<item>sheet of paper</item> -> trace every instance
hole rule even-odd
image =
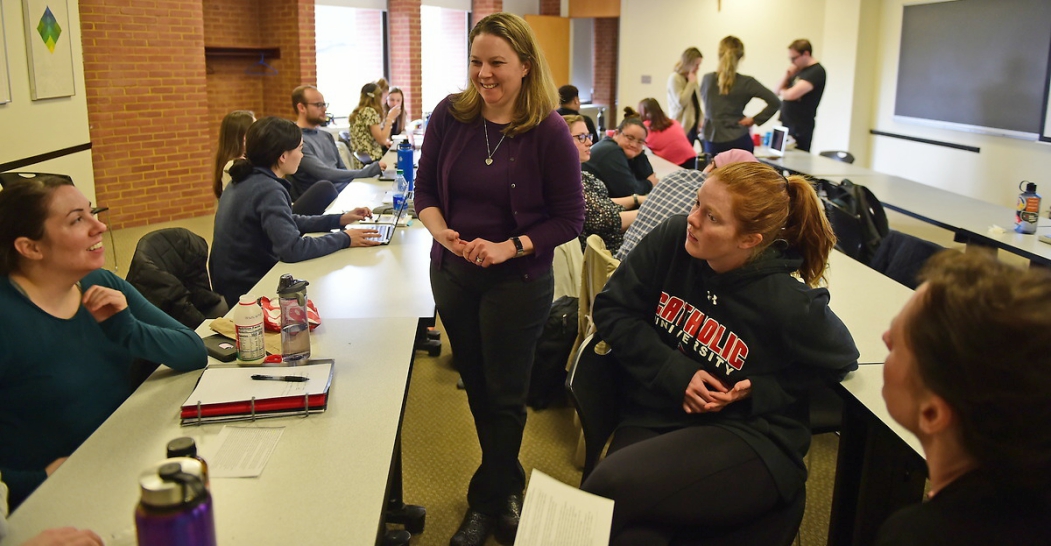
[[[243,478],[260,476],[269,458],[281,437],[284,427],[246,427],[224,426],[215,440],[202,450],[202,457],[208,461],[209,478]]]
[[[554,479],[535,468],[531,475],[516,539],[514,546],[608,546],[614,505],[614,501],[584,491]]]
[[[204,405],[222,403],[247,401],[254,397],[258,400],[264,399],[321,394],[326,392],[332,369],[332,364],[315,364],[311,365],[288,367],[280,366],[238,367],[209,367],[203,373],[195,389],[187,399],[183,406],[195,405],[198,401]],[[309,377],[310,381],[294,382],[263,380],[252,380],[251,375],[288,376],[302,376]]]

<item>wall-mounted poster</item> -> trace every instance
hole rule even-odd
[[[6,31],[0,34],[0,104],[11,102],[11,96],[9,72],[7,57],[6,36]],[[4,28],[4,21],[3,6],[0,2],[0,31]]]
[[[22,0],[31,90],[31,98],[35,100],[74,95],[74,77],[70,30],[67,4],[67,0]]]

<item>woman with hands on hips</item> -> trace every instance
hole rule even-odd
[[[103,268],[105,259],[102,236],[107,227],[96,218],[89,200],[65,177],[41,175],[6,183],[0,194],[0,337],[0,470],[10,489],[10,505],[13,510],[63,462],[132,392],[130,372],[133,360],[139,358],[162,363],[180,372],[203,368],[208,357],[200,337],[152,305],[127,282]]]
[[[246,136],[246,158],[236,160],[230,171],[233,181],[223,193],[216,213],[212,247],[209,259],[209,269],[214,290],[222,294],[231,307],[259,281],[278,261],[292,263],[327,255],[344,248],[377,245],[378,232],[373,228],[349,229],[316,237],[306,237],[303,233],[332,231],[371,216],[371,211],[363,207],[338,215],[300,215],[293,212],[286,177],[297,172],[302,156],[302,132],[293,122],[275,117],[268,117],[259,120],[250,127]]]
[[[611,544],[667,544],[674,528],[721,528],[749,522],[799,494],[807,476],[802,460],[810,444],[807,391],[816,386],[837,382],[857,366],[858,351],[848,330],[830,309],[828,289],[817,288],[835,239],[813,188],[801,177],[784,178],[773,169],[758,163],[736,163],[713,170],[700,188],[689,216],[675,215],[656,227],[629,253],[594,302],[594,317],[599,334],[613,349],[621,379],[621,419],[606,457],[582,485],[585,490],[616,500]]]
[[[582,229],[584,214],[579,158],[565,123],[554,111],[558,104],[556,89],[532,31],[522,18],[501,12],[481,19],[469,35],[470,51],[469,86],[439,103],[430,118],[415,181],[415,205],[418,215],[435,239],[431,254],[431,281],[433,294],[466,389],[482,453],[482,463],[471,480],[467,494],[469,508],[450,545],[482,545],[491,533],[504,544],[513,543],[521,510],[525,473],[517,459],[526,417],[525,405],[534,349],[550,310],[553,293],[552,259],[555,247],[576,237]]]

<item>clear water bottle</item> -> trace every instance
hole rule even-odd
[[[204,483],[202,463],[196,459],[184,457],[166,459],[144,471],[139,477],[140,501],[135,510],[135,519],[138,544],[156,546],[216,546],[216,537],[212,498]]]
[[[1036,193],[1037,187],[1035,183],[1023,181],[1019,185],[1019,190],[1025,183],[1025,190],[1019,195],[1017,203],[1016,212],[1015,231],[1024,234],[1032,234],[1036,232],[1041,202],[1041,196]]]
[[[397,172],[393,186],[393,205],[396,215],[398,210],[402,208],[403,202],[407,197],[409,190],[409,184],[404,175],[403,169],[399,168]]]
[[[279,299],[281,312],[281,325],[282,359],[286,364],[294,365],[305,362],[310,355],[309,325],[307,315],[307,299],[306,288],[309,282],[295,279],[289,274],[283,274],[280,279],[277,291]]]
[[[414,181],[414,152],[412,144],[407,140],[401,140],[398,146],[397,155],[397,169],[401,171],[407,183],[407,192],[413,191]]]

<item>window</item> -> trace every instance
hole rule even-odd
[[[315,8],[315,20],[317,75],[318,88],[330,104],[327,112],[337,118],[346,118],[359,102],[360,90],[364,84],[386,76],[384,62],[386,46],[383,30],[383,11],[379,10],[317,4]]]
[[[467,85],[468,73],[468,12],[464,11],[433,6],[421,5],[422,107],[424,112],[432,111],[437,104],[449,94],[461,91]]]

